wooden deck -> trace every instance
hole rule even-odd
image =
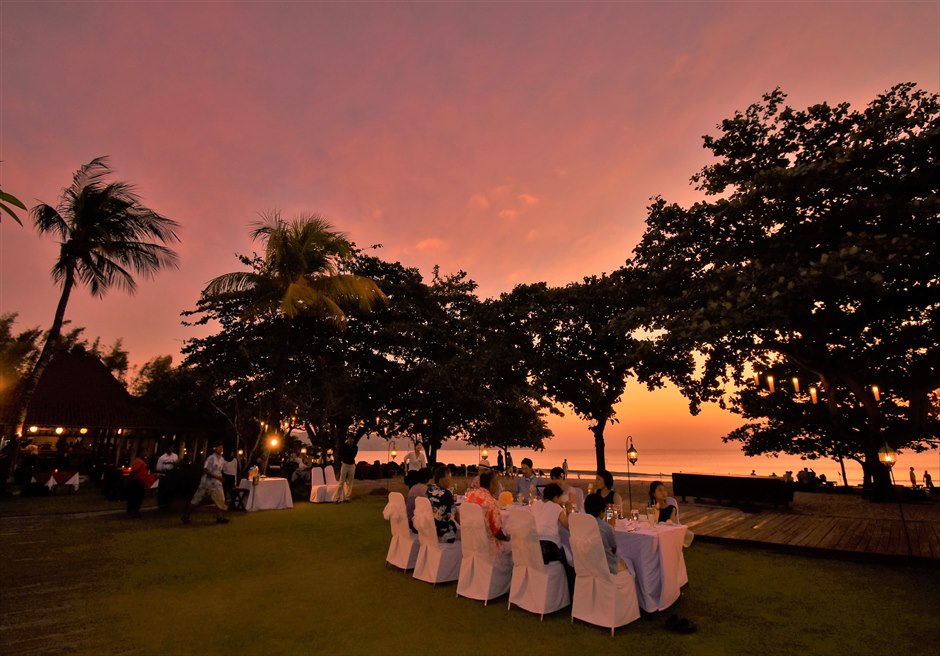
[[[702,537],[723,541],[741,541],[788,547],[797,550],[827,551],[886,556],[940,559],[940,522],[927,519],[863,519],[855,517],[836,517],[809,515],[792,512],[767,509],[754,513],[748,513],[733,507],[688,503],[681,505],[681,521],[693,531],[697,538]]]

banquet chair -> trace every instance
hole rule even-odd
[[[417,536],[411,532],[408,521],[404,496],[399,492],[390,492],[387,504],[383,512],[384,518],[390,522],[391,533],[392,537],[386,559],[386,563],[403,570],[414,570],[419,546]]]
[[[610,628],[612,638],[616,628],[641,618],[634,575],[628,569],[611,575],[602,543],[597,520],[589,514],[571,514],[569,522],[576,575],[572,613],[572,623],[577,619],[599,626]]]
[[[681,523],[679,519],[679,508],[678,503],[676,499],[672,497],[666,497],[665,501],[669,505],[674,506],[674,512],[673,516],[677,525]]]
[[[674,517],[676,525],[683,525],[679,518],[679,508],[677,500],[672,497],[667,497],[665,502],[674,507]],[[694,534],[692,530],[687,528],[684,537],[683,546],[687,548],[691,545],[694,538]],[[682,570],[680,573],[680,585],[685,585],[688,581],[687,575],[685,571],[684,559],[682,562]]]
[[[461,560],[461,544],[459,540],[452,543],[439,543],[430,501],[424,497],[416,498],[413,524],[418,532],[419,547],[413,574],[413,578],[434,584],[458,580]]]
[[[560,562],[544,563],[533,515],[525,508],[514,508],[510,511],[509,524],[513,563],[513,568],[508,605],[508,609],[514,604],[527,611],[539,614],[542,620],[546,614],[562,609],[570,604],[568,585],[564,569]]]
[[[504,550],[491,535],[486,525],[482,506],[474,503],[464,503],[461,508],[461,547],[462,555],[456,595],[483,601],[485,606],[489,600],[504,595],[509,591],[512,575],[512,559],[508,544]]]
[[[333,501],[333,497],[339,486],[336,482],[335,475],[332,466],[328,466],[324,468],[315,466],[311,468],[311,488],[310,501],[314,503],[328,503]]]

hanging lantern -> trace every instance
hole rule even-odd
[[[874,399],[876,402],[880,401],[880,391],[878,386],[873,385],[871,388]]]
[[[798,394],[800,393],[799,382],[797,377],[793,377],[792,379],[792,383],[794,388],[795,393]]]
[[[881,463],[890,469],[897,463],[897,452],[886,443],[878,452],[878,458]]]
[[[774,382],[774,378],[771,374],[766,377],[768,388],[771,393],[775,392]]]
[[[809,393],[813,404],[817,404],[818,403],[817,388],[815,387],[810,387],[809,389]]]

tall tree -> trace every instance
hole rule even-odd
[[[176,231],[178,224],[143,205],[133,186],[125,182],[106,182],[105,178],[112,173],[106,157],[99,157],[80,167],[73,176],[72,183],[63,192],[56,206],[40,203],[31,210],[34,226],[42,234],[53,233],[60,241],[59,255],[52,269],[52,279],[61,286],[60,298],[43,347],[32,369],[23,383],[19,397],[15,435],[21,436],[26,415],[40,377],[57,349],[70,296],[76,285],[86,286],[94,297],[102,297],[112,288],[117,287],[129,293],[136,292],[136,276],[149,278],[162,268],[177,266],[177,254],[166,245],[179,240]]]
[[[244,375],[229,380],[255,392],[255,400],[249,405],[258,412],[257,437],[250,451],[257,452],[267,426],[277,426],[292,407],[286,388],[305,348],[304,342],[295,338],[300,327],[325,321],[341,329],[348,323],[347,312],[353,309],[366,312],[387,299],[373,279],[347,271],[355,252],[354,244],[322,218],[314,215],[304,215],[287,222],[275,211],[254,225],[251,237],[264,243],[263,257],[239,257],[249,270],[224,274],[210,281],[201,297],[195,314],[202,314],[201,323],[215,318],[223,323],[223,333],[213,339],[193,342],[187,351],[192,357],[210,342],[228,341],[234,333],[251,333],[255,349],[248,343],[233,344],[234,349],[220,354],[220,358],[237,360]]]
[[[606,469],[604,432],[609,424],[618,423],[615,407],[620,400],[630,376],[652,388],[662,386],[668,377],[680,382],[690,373],[692,365],[689,355],[669,348],[657,339],[641,333],[643,315],[634,310],[642,295],[631,269],[625,268],[610,276],[591,277],[561,288],[549,288],[544,283],[518,287],[502,300],[515,308],[515,329],[525,331],[530,337],[528,356],[532,374],[544,393],[557,403],[570,405],[578,416],[590,423],[598,469]]]
[[[807,438],[828,442],[819,452],[835,447],[863,454],[867,481],[881,494],[891,489],[888,473],[878,462],[878,449],[886,444],[898,448],[922,445],[931,438],[929,395],[940,386],[940,260],[937,256],[937,237],[940,233],[940,98],[911,84],[899,84],[861,109],[822,103],[801,111],[785,105],[785,94],[778,90],[721,123],[719,137],[705,136],[704,145],[718,160],[692,178],[708,198],[685,208],[657,197],[650,206],[646,232],[636,252],[635,264],[647,274],[653,326],[667,331],[670,340],[701,355],[703,365],[697,377],[682,388],[693,404],[726,396],[728,383],[741,387],[752,370],[764,376],[778,370],[801,381],[802,408],[810,410],[806,389],[813,385],[831,417],[823,423],[806,415],[801,433],[793,420],[758,423],[746,436],[748,448],[789,451],[780,441]],[[743,412],[755,412],[751,394],[730,401]],[[797,394],[779,381],[772,393],[765,383],[763,395]],[[764,409],[775,417],[794,408],[774,408],[770,401]]]

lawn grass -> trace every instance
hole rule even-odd
[[[381,515],[384,499],[374,496],[339,505],[300,504],[292,510],[236,515],[228,526],[216,526],[208,512],[194,517],[193,525],[183,527],[178,518],[150,513],[138,521],[109,516],[56,521],[54,531],[38,531],[54,550],[38,549],[33,560],[64,581],[91,585],[79,604],[56,606],[60,627],[79,616],[87,618],[70,644],[78,653],[199,654],[261,653],[401,654],[432,651],[455,655],[508,650],[531,654],[629,653],[646,654],[881,654],[918,650],[940,641],[933,607],[940,594],[940,575],[934,567],[858,563],[791,555],[751,548],[696,543],[685,552],[691,582],[674,611],[693,619],[701,628],[695,635],[675,635],[662,629],[666,613],[625,626],[612,640],[607,630],[571,622],[568,610],[553,614],[540,623],[538,617],[517,609],[506,611],[505,597],[487,606],[455,596],[455,584],[432,587],[384,566],[389,530]],[[23,604],[30,588],[17,585],[30,577],[29,566],[8,573],[8,589],[20,591],[10,599]],[[0,545],[3,561],[18,553],[14,538]],[[29,626],[6,629],[0,635],[16,641]],[[0,599],[0,617],[7,617],[11,601]],[[57,603],[43,596],[28,601],[37,605]],[[68,644],[59,643],[56,653],[68,652]]]

